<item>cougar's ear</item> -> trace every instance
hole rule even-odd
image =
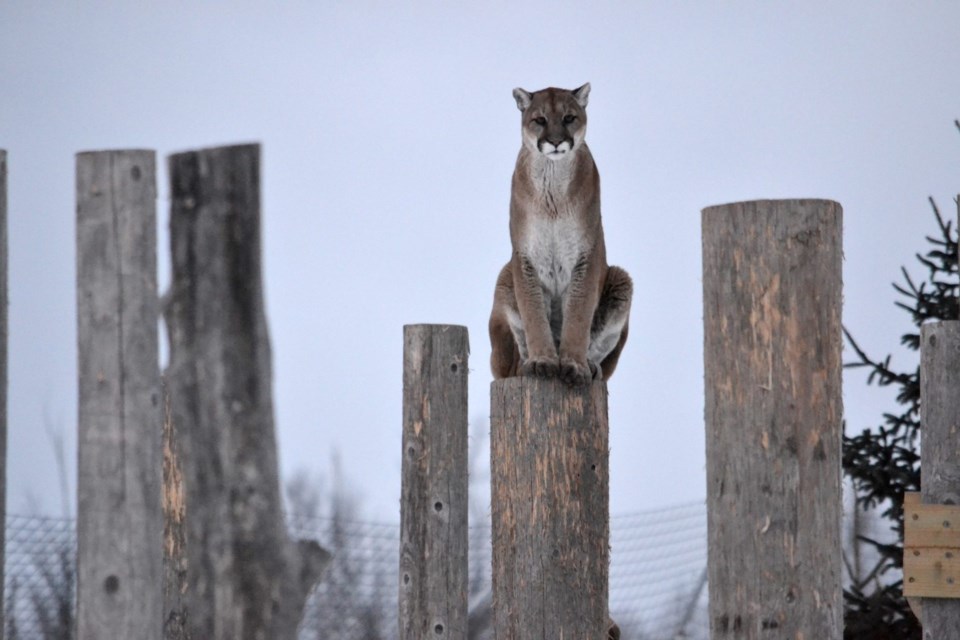
[[[518,109],[522,111],[529,107],[532,101],[532,94],[519,87],[514,89],[513,90],[513,96],[516,101]]]
[[[581,107],[585,108],[587,107],[589,95],[591,87],[590,83],[587,83],[572,91],[573,96]]]

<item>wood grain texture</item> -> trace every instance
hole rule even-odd
[[[820,200],[787,200],[738,203],[704,209],[702,217],[704,310],[705,404],[708,497],[709,585],[712,638],[776,638],[841,639],[842,632],[841,549],[841,259],[842,210],[837,203]]]
[[[163,640],[190,640],[191,636],[188,622],[189,606],[187,601],[188,591],[188,575],[186,533],[186,506],[182,459],[185,438],[178,433],[172,417],[169,390],[164,379],[162,387],[163,415],[162,439],[163,461],[162,469],[163,473],[162,504],[164,521],[163,528]]]
[[[467,454],[468,432],[467,395],[469,345],[467,329],[461,326],[437,325],[407,325],[404,330],[402,471],[399,600],[400,639],[421,640],[425,638],[464,640],[467,636],[468,558],[468,473]]]
[[[920,373],[922,406],[921,471],[921,487],[922,501],[927,504],[960,505],[960,392],[960,321],[948,321],[922,325],[921,330],[921,368]],[[922,598],[922,621],[924,640],[936,640],[955,637],[960,626],[960,599]],[[949,526],[960,528],[960,522],[951,522]],[[960,581],[959,575],[943,577]]]
[[[0,149],[0,521],[6,522],[6,466],[7,456],[8,362],[8,251],[7,222],[7,154],[5,150]],[[6,602],[4,589],[5,575],[5,527],[0,527],[0,602]],[[0,629],[6,629],[3,607],[0,607]]]
[[[314,541],[293,541],[288,536],[281,501],[271,382],[271,354],[263,300],[260,212],[260,146],[242,145],[175,154],[169,158],[171,185],[171,238],[173,277],[164,312],[169,333],[170,362],[166,375],[170,392],[172,424],[179,437],[186,513],[187,621],[192,638],[208,640],[293,640],[306,597],[329,557]]]
[[[539,640],[555,638],[600,640],[608,638],[609,520],[609,463],[606,383],[599,382],[579,387],[570,387],[555,379],[513,377],[491,383],[491,447],[494,629],[496,638],[515,640]]]
[[[158,353],[158,306],[156,276],[156,196],[154,151],[131,150],[82,153],[76,159],[77,216],[77,287],[79,412],[78,431],[78,540],[77,633],[80,640],[110,638],[161,638],[161,546],[162,542],[160,429],[161,417]]]
[[[931,504],[923,503],[919,492],[904,492],[904,512],[905,524],[904,547],[938,547],[960,549],[960,506],[949,504]],[[960,596],[960,581],[958,581],[957,588]]]

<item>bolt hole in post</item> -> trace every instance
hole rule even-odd
[[[112,594],[116,593],[119,589],[119,579],[114,575],[110,575],[105,579],[104,584],[104,588],[107,594]]]

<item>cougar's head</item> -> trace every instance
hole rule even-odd
[[[544,155],[551,160],[559,160],[566,157],[582,143],[585,135],[587,118],[585,109],[587,105],[590,87],[589,82],[574,90],[549,88],[531,93],[519,88],[513,89],[513,95],[522,114],[522,134],[523,144],[533,151]]]

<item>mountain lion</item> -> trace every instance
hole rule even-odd
[[[558,376],[569,384],[584,384],[592,380],[610,379],[628,334],[628,318],[632,295],[632,281],[624,269],[607,265],[601,220],[599,174],[584,139],[587,121],[586,109],[590,88],[589,82],[576,90],[549,88],[531,93],[517,87],[512,93],[522,114],[522,142],[512,179],[509,227],[513,253],[497,279],[489,329],[492,348],[491,365],[495,379],[519,375]]]

